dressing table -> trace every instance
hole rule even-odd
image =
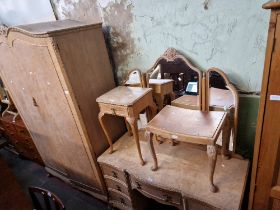
[[[225,79],[216,76],[224,73],[220,70],[212,68],[204,74],[199,70],[191,65],[189,61],[171,47],[161,56],[147,73],[146,86],[150,87],[153,80],[157,81],[173,80],[173,90],[178,98],[172,101],[172,106],[167,105],[152,119],[148,122],[145,135],[140,130],[136,141],[132,141],[129,132],[114,143],[115,150],[112,154],[113,146],[112,141],[109,149],[98,158],[104,176],[108,191],[108,201],[111,206],[123,209],[146,209],[148,202],[140,200],[139,192],[144,200],[148,197],[161,204],[173,206],[179,209],[240,209],[248,170],[248,161],[239,159],[234,156],[228,160],[228,155],[231,118],[231,110],[238,109],[238,100],[237,93],[232,84]],[[167,144],[152,144],[155,136],[180,142],[175,147],[171,147]],[[141,151],[143,152],[146,164],[140,167],[134,163],[139,161],[135,155],[137,151],[143,162]],[[127,86],[144,86],[140,78],[138,83],[127,82]],[[222,141],[221,155],[216,143],[221,135]],[[192,88],[187,87],[189,83],[196,84],[195,92],[188,92]],[[176,74],[187,83],[180,83],[181,79],[176,80]],[[154,71],[158,71],[158,76],[153,78]],[[143,79],[143,74],[134,73]],[[101,110],[103,101],[98,101]],[[216,82],[212,83],[214,74]],[[174,70],[169,71],[166,65]],[[115,114],[111,109],[108,113]],[[156,89],[153,87],[153,96]]]
[[[168,143],[158,144],[154,144],[158,160],[159,168],[156,172],[151,170],[153,163],[153,159],[149,150],[149,146],[144,137],[144,131],[139,130],[139,136],[141,147],[146,163],[143,167],[138,165],[139,159],[137,155],[137,148],[132,136],[127,133],[114,143],[115,152],[110,155],[110,148],[98,158],[98,163],[100,164],[108,191],[108,201],[111,207],[115,207],[120,209],[131,210],[137,209],[144,210],[150,207],[150,199],[164,205],[173,206],[179,209],[190,210],[240,210],[244,193],[249,165],[249,160],[234,158],[224,161],[219,153],[217,156],[217,160],[214,179],[219,188],[219,192],[213,193],[208,190],[209,185],[208,168],[208,159],[204,149],[188,143],[180,143],[172,148]]]

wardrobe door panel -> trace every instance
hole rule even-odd
[[[1,54],[0,59],[0,66],[1,76],[12,97],[32,136],[34,140],[35,144],[41,155],[46,165],[54,169],[59,171],[60,173],[67,174],[63,167],[63,162],[59,159],[57,148],[58,145],[49,138],[48,132],[48,128],[45,124],[38,109],[35,105],[36,101],[35,100],[36,91],[33,87],[32,74],[33,73],[32,68],[26,69],[22,61],[25,60],[23,55],[27,55],[26,57],[31,56],[25,52],[23,48],[27,44],[20,41],[14,41],[14,46],[10,48],[5,42],[0,47]],[[52,151],[53,155],[51,157],[46,153]],[[24,52],[24,54],[20,54],[19,51]]]
[[[30,94],[26,100],[29,100],[33,107],[34,112],[37,112],[38,120],[30,119],[33,123],[31,127],[31,132],[40,133],[36,140],[40,146],[39,151],[49,158],[54,158],[53,161],[60,165],[67,171],[68,177],[88,185],[97,185],[93,180],[95,176],[90,163],[74,119],[67,101],[65,94],[69,94],[68,90],[63,90],[51,57],[50,52],[47,46],[39,46],[30,44],[22,41],[16,40],[14,42],[13,51],[17,56],[21,56],[20,61],[22,70],[18,76],[21,76],[21,72],[28,77],[29,83],[25,85],[30,89]],[[41,136],[44,136],[48,142],[42,146],[41,144],[42,140]],[[26,113],[25,119],[33,118],[32,116]],[[38,125],[36,121],[40,122]]]

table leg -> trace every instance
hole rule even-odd
[[[145,136],[148,142],[149,142],[149,146],[150,150],[154,163],[154,164],[151,169],[151,170],[156,171],[158,168],[157,158],[156,155],[153,143],[153,133],[146,131]]]
[[[156,101],[158,108],[159,112],[163,107],[164,103],[164,95],[156,94],[155,93],[154,97]]]
[[[222,156],[223,160],[229,159],[229,144],[230,140],[231,128],[229,116],[227,116],[225,120],[225,123],[223,127],[222,134]]]
[[[218,188],[214,185],[213,180],[214,173],[216,164],[217,156],[217,146],[215,145],[207,145],[207,153],[209,160],[209,166],[210,170],[209,177],[210,187],[210,191],[213,192],[213,193],[218,191]]]
[[[175,100],[176,96],[174,92],[172,91],[169,95],[172,103],[173,100]]]
[[[105,113],[101,112],[98,114],[98,118],[102,128],[106,136],[108,142],[110,146],[110,150],[109,152],[110,154],[113,153],[113,145],[111,137],[108,132],[105,125],[104,120]]]
[[[138,152],[138,153],[140,160],[141,165],[144,165],[145,163],[142,157],[140,144],[139,139],[139,135],[138,131],[137,120],[139,118],[131,117],[126,117],[126,119],[130,126],[132,130],[133,135],[135,140]]]
[[[148,123],[156,114],[157,112],[157,108],[154,102],[152,101],[148,107],[147,114],[148,112],[147,118]]]

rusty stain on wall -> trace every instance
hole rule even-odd
[[[135,45],[134,40],[131,35],[131,25],[133,21],[132,8],[133,6],[131,2],[126,0],[110,2],[104,7],[100,4],[102,11],[102,15],[104,23],[108,28],[108,30],[114,61],[117,65],[118,68],[116,69],[119,82],[123,81],[128,70],[128,58],[135,53]]]
[[[108,49],[112,52],[109,52],[113,58],[112,65],[116,74],[119,84],[124,79],[128,70],[129,62],[128,64],[129,57],[135,53],[135,45],[134,40],[131,35],[131,25],[133,21],[132,9],[133,5],[129,0],[116,0],[118,1],[110,0],[52,0],[54,7],[55,12],[59,19],[64,19],[68,18],[77,20],[90,21],[94,22],[97,21],[103,21],[103,26],[106,40],[109,40],[109,44]],[[113,67],[117,66],[117,68]]]

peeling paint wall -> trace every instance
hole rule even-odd
[[[117,69],[117,74],[120,81],[127,71],[133,68],[138,68],[144,71],[151,67],[154,61],[169,47],[174,47],[181,51],[204,71],[213,66],[220,68],[226,72],[234,83],[241,89],[247,91],[260,91],[267,35],[269,16],[269,11],[263,10],[261,7],[267,0],[236,0],[232,1],[224,0],[209,0],[208,9],[205,9],[204,4],[205,0],[178,0],[174,1],[150,0],[52,0],[55,6],[59,19],[69,18],[87,20],[89,21],[102,19],[109,32],[112,52]]]
[[[100,16],[99,7],[96,0],[51,0],[51,1],[54,6],[54,11],[59,19],[71,19],[87,21],[96,22],[100,22],[101,20]]]
[[[1,0],[0,7],[0,24],[4,24],[10,27],[11,26],[26,24],[36,23],[40,22],[53,21],[56,19],[51,5],[49,1],[47,0],[39,0],[41,1],[35,0]]]

